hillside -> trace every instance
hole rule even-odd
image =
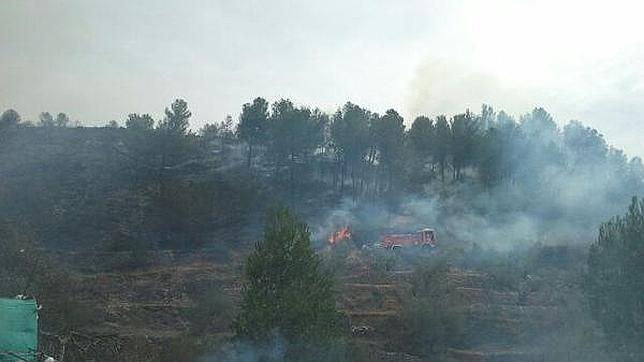
[[[644,5],[634,1],[410,1],[84,1],[0,0],[0,362],[211,362],[644,362],[644,149],[644,20]]]
[[[332,141],[288,153],[269,142],[256,146],[253,156],[246,158],[248,144],[223,127],[199,134],[177,132],[163,128],[119,128],[15,127],[5,130],[0,148],[0,210],[5,264],[0,277],[8,281],[0,290],[7,295],[30,294],[42,301],[42,351],[69,360],[123,361],[225,359],[232,345],[230,324],[238,312],[245,258],[262,235],[266,212],[278,204],[289,206],[309,227],[315,252],[322,258],[325,273],[334,275],[334,296],[340,316],[345,358],[361,361],[519,361],[566,360],[571,353],[588,361],[607,361],[604,348],[608,342],[592,316],[584,293],[589,244],[595,237],[597,225],[622,208],[630,194],[644,187],[636,158],[629,163],[597,135],[576,123],[562,132],[551,129],[549,144],[539,134],[519,136],[532,141],[535,149],[521,148],[526,161],[515,166],[513,173],[490,184],[488,162],[471,156],[469,163],[458,164],[454,153],[446,164],[428,154],[424,162],[415,157],[411,129],[397,151],[399,159],[386,161],[385,150],[394,146],[376,138],[366,158],[351,158]],[[437,229],[440,242],[436,255],[413,249],[398,254],[374,247],[384,234],[413,232],[427,226]],[[573,146],[579,133],[593,136],[594,163],[587,163]],[[341,226],[352,229],[352,240],[332,249],[325,239]],[[537,109],[518,128],[550,120]],[[494,129],[476,131],[481,143]],[[466,113],[467,122],[482,122],[478,115]],[[539,153],[548,149],[552,158],[544,159]],[[345,118],[357,110],[347,106]]]
[[[452,265],[447,274],[447,284],[458,300],[459,312],[464,321],[462,339],[451,341],[440,360],[448,361],[527,361],[558,360],[581,344],[580,336],[566,329],[574,327],[592,332],[589,319],[579,307],[579,291],[570,278],[578,262],[576,258],[562,262],[548,258],[549,249],[534,249],[539,254],[528,275],[511,276],[493,269],[485,263],[475,267],[466,267],[454,257],[437,254],[411,260],[404,255],[382,254],[376,251],[350,249],[345,251],[324,250],[321,255],[328,261],[342,266],[337,271],[337,305],[346,318],[345,330],[361,361],[425,361],[425,355],[414,352],[406,323],[406,303],[413,299],[419,276],[418,268],[447,258]],[[108,272],[110,261],[121,257],[102,253],[64,254],[64,258],[76,268],[77,285],[75,300],[92,307],[97,322],[74,331],[67,347],[69,354],[76,348],[85,348],[84,359],[136,361],[159,359],[167,360],[191,345],[187,338],[195,333],[200,317],[209,316],[213,323],[200,330],[199,339],[202,347],[224,345],[231,334],[227,326],[239,300],[242,255],[234,254],[224,257],[216,251],[203,250],[199,252],[156,252],[154,266],[132,271]],[[218,295],[227,301],[221,305],[228,309],[202,314],[203,295],[213,297]],[[60,341],[44,336],[52,354],[60,353]]]

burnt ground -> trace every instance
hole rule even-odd
[[[90,307],[96,317],[94,323],[77,331],[76,343],[88,349],[95,348],[96,354],[108,359],[139,361],[155,359],[161,348],[181,339],[191,332],[191,317],[199,292],[214,286],[227,297],[232,307],[231,315],[239,301],[243,255],[233,253],[223,257],[215,251],[202,251],[198,253],[168,252],[157,254],[153,263],[142,269],[108,272],[101,270],[123,256],[111,254],[80,255],[67,255],[67,261],[77,269],[78,286],[75,299]],[[449,284],[466,302],[462,312],[466,317],[466,332],[471,336],[466,347],[448,348],[439,360],[456,361],[540,361],[549,360],[530,343],[525,343],[538,330],[553,328],[562,305],[551,290],[567,286],[550,285],[553,288],[532,288],[530,283],[540,283],[529,278],[519,290],[496,289],[489,281],[490,276],[482,271],[452,268],[448,274]],[[354,250],[342,256],[345,268],[337,278],[338,307],[347,317],[346,329],[353,342],[361,347],[368,361],[420,361],[424,359],[401,350],[401,340],[404,328],[401,319],[402,306],[412,287],[413,268],[402,263],[384,268],[367,252]],[[200,333],[212,344],[223,343],[231,336],[227,323],[215,323]]]

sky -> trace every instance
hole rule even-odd
[[[110,120],[123,121],[129,113],[149,113],[159,118],[174,98],[186,98],[193,113],[192,127],[196,129],[205,123],[223,120],[228,113],[236,118],[243,104],[260,95],[271,102],[283,98],[331,112],[349,100],[379,113],[394,107],[410,122],[418,115],[454,114],[467,108],[478,111],[483,103],[517,116],[541,105],[562,125],[573,118],[598,129],[611,144],[633,155],[644,156],[644,57],[644,23],[639,18],[644,9],[637,1],[547,0],[406,0],[328,0],[324,1],[248,0],[135,0],[0,0],[0,110],[15,108],[24,118],[35,120],[41,111],[62,112],[86,124],[103,125]]]

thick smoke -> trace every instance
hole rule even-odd
[[[536,108],[517,122],[503,112],[484,119],[485,112],[478,118],[484,134],[478,155],[471,157],[471,165],[454,171],[455,175],[463,171],[458,177],[449,177],[442,183],[435,169],[421,192],[407,192],[397,189],[398,194],[377,202],[365,200],[355,202],[345,199],[338,208],[328,211],[324,217],[311,221],[316,239],[322,240],[339,227],[350,225],[360,243],[376,243],[384,232],[413,232],[421,228],[430,227],[436,229],[440,240],[447,242],[471,243],[498,250],[505,250],[538,242],[545,244],[588,243],[594,239],[599,225],[622,210],[632,197],[644,193],[644,169],[639,158],[628,159],[622,152],[609,146],[600,133],[575,121],[570,122],[561,131],[546,110]]]
[[[419,197],[406,196],[394,204],[376,203],[354,203],[349,199],[343,200],[340,207],[330,210],[321,218],[311,221],[314,239],[319,242],[324,241],[339,228],[349,225],[360,244],[372,244],[379,241],[382,234],[392,232],[413,232],[426,227],[435,228],[441,243],[475,244],[500,251],[506,251],[538,242],[546,244],[570,244],[589,243],[594,239],[599,224],[619,212],[627,198],[626,194],[613,197],[605,181],[589,178],[585,174],[553,178],[551,192],[531,200],[519,191],[496,190],[478,194],[470,187],[463,185],[450,195]],[[512,203],[521,203],[518,207]]]

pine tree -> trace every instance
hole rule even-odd
[[[588,272],[586,280],[586,289],[594,316],[603,328],[620,360],[629,361],[641,361],[644,351],[642,344],[644,335],[644,200],[633,199],[626,215],[614,218],[601,225],[597,242],[591,246],[588,262]]]
[[[237,127],[237,133],[238,137],[246,142],[248,147],[247,156],[247,167],[251,168],[254,146],[263,142],[265,139],[268,128],[268,103],[265,99],[258,97],[252,103],[247,103],[243,105],[242,110]]]
[[[311,247],[309,226],[300,221],[283,207],[272,212],[265,228],[264,240],[258,243],[246,262],[241,309],[233,325],[234,330],[238,339],[258,343],[266,343],[276,334],[287,341],[289,348],[299,344],[311,342],[320,343],[338,335],[338,315],[336,311],[331,278],[321,273],[320,260]]]
[[[435,127],[435,144],[432,150],[434,160],[439,166],[441,178],[441,182],[445,183],[445,168],[446,170],[449,155],[451,134],[450,126],[445,116],[441,115],[436,118]]]
[[[154,121],[152,117],[148,114],[143,114],[131,113],[125,122],[126,128],[133,130],[140,131],[149,131],[153,129],[154,125]]]
[[[165,119],[159,124],[159,128],[169,133],[180,135],[184,135],[188,129],[189,125],[189,120],[192,115],[188,108],[187,102],[182,99],[177,99],[171,104],[170,108],[165,108]]]

